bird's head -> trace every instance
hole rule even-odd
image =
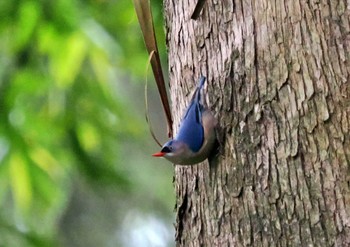
[[[190,152],[188,146],[183,142],[176,140],[171,140],[166,143],[163,146],[160,152],[154,154],[151,156],[158,157],[163,157],[174,163],[177,163],[187,156],[188,156],[189,152]]]

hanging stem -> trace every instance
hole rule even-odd
[[[149,0],[133,0],[136,12],[143,35],[143,36],[148,53],[150,56],[150,61],[152,69],[156,82],[158,90],[161,100],[165,115],[167,120],[168,130],[168,137],[173,137],[173,130],[172,128],[173,122],[171,114],[170,107],[166,90],[164,78],[161,66],[159,54],[154,29],[153,19]],[[153,54],[151,57],[151,52]]]

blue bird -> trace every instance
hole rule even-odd
[[[160,152],[153,154],[154,157],[163,157],[176,164],[185,165],[191,165],[196,164],[206,159],[210,154],[214,146],[216,139],[215,129],[217,122],[214,116],[208,107],[204,104],[205,99],[201,97],[201,92],[206,79],[203,75],[194,94],[183,118],[178,132],[175,138],[164,144]]]

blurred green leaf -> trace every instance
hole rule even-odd
[[[83,149],[87,152],[95,152],[100,148],[101,138],[97,131],[95,127],[87,122],[80,122],[78,125],[77,130],[79,142],[81,143]]]
[[[18,22],[16,25],[16,35],[15,33],[16,41],[16,50],[20,50],[21,49],[29,42],[32,37],[34,31],[39,19],[40,15],[40,7],[37,1],[29,1],[29,0],[24,2],[19,6],[18,17]]]
[[[12,152],[9,161],[10,169],[11,185],[15,202],[19,209],[21,213],[27,213],[31,206],[33,197],[31,180],[27,163],[20,154],[16,152]]]
[[[81,66],[84,58],[86,54],[86,50],[88,45],[84,35],[79,32],[75,32],[77,33],[73,33],[67,37],[59,45],[52,55],[52,59],[51,63],[52,73],[55,77],[57,84],[59,88],[65,88],[71,85],[74,81],[81,70]]]

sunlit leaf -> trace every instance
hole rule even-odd
[[[14,198],[19,210],[23,213],[28,212],[32,202],[32,185],[30,180],[30,176],[27,163],[19,153],[13,152],[9,160],[11,180],[11,185],[13,193]]]
[[[34,149],[33,147],[29,154],[31,159],[43,170],[49,175],[53,178],[56,177],[62,173],[62,169],[59,163],[59,162],[48,150],[41,147],[35,147]]]
[[[69,87],[73,83],[77,76],[78,72],[80,72],[82,63],[86,54],[87,45],[88,45],[84,35],[78,31],[69,36],[66,40],[63,41],[64,43],[58,47],[57,46],[58,50],[56,50],[52,59],[52,75],[56,78],[56,82],[59,87],[64,88]]]
[[[79,123],[77,128],[78,132],[78,137],[80,142],[82,146],[87,152],[91,152],[97,149],[100,145],[101,139],[99,134],[94,126],[85,121]]]
[[[16,26],[16,48],[20,50],[23,46],[27,44],[32,37],[33,32],[36,25],[38,21],[40,14],[40,6],[39,6],[37,1],[25,1],[20,5],[18,22]]]
[[[39,27],[38,32],[37,38],[38,40],[38,45],[37,43],[40,52],[44,54],[47,54],[51,52],[57,46],[56,42],[60,40],[61,36],[60,36],[58,31],[56,30],[54,25],[51,24],[53,23],[47,22],[49,23],[44,23]]]
[[[64,201],[61,200],[64,198],[64,191],[63,187],[57,186],[59,183],[64,181],[62,174],[59,174],[62,176],[51,176],[44,170],[40,169],[41,167],[33,165],[31,167],[31,171],[33,179],[33,190],[37,194],[35,203],[37,207],[41,212],[42,216],[49,214],[53,210],[55,213],[59,207],[63,205]]]

